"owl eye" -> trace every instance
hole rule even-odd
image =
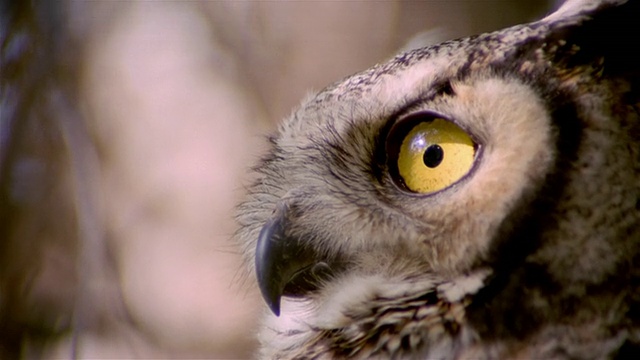
[[[448,187],[464,177],[471,169],[474,163],[477,146],[468,134],[456,124],[436,114],[425,112],[421,112],[402,119],[392,127],[386,140],[386,147],[388,155],[388,164],[392,178],[398,186],[415,193],[426,194],[435,192]]]

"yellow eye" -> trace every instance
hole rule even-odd
[[[397,183],[413,192],[426,194],[441,190],[455,183],[467,174],[473,166],[476,149],[474,142],[466,132],[454,123],[429,113],[422,113],[403,120],[392,129],[387,140],[387,149],[389,156],[391,175]]]

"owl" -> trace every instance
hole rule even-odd
[[[272,359],[392,358],[396,359],[519,358],[624,358],[640,351],[640,24],[640,1],[569,1],[549,16],[532,23],[412,50],[336,83],[309,98],[270,136],[270,148],[257,167],[246,199],[238,208],[238,240],[268,307],[259,336],[262,345],[258,357]]]

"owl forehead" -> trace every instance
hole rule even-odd
[[[542,74],[548,77],[552,74],[547,70],[553,67],[552,60],[557,52],[562,51],[564,58],[574,50],[563,38],[550,36],[555,31],[572,22],[566,19],[550,24],[542,21],[526,25],[520,25],[497,32],[450,41],[400,54],[389,61],[335,83],[303,103],[299,110],[280,127],[280,137],[286,142],[299,137],[303,138],[331,128],[339,134],[351,129],[354,121],[363,124],[379,122],[381,118],[390,117],[418,100],[431,97],[437,92],[440,85],[446,82],[497,75],[525,79],[530,78],[534,79]],[[370,113],[375,113],[378,117],[371,117]]]
[[[284,148],[301,149],[313,149],[315,144],[326,143],[357,142],[356,149],[362,149],[361,142],[371,142],[384,126],[396,116],[419,102],[423,102],[435,97],[441,85],[497,76],[525,78],[546,71],[549,65],[547,60],[560,45],[544,42],[544,35],[548,33],[549,27],[541,22],[517,27],[494,33],[447,42],[439,45],[413,50],[398,56],[388,62],[352,76],[331,86],[305,102],[294,115],[280,125],[278,137],[278,144]]]
[[[388,103],[384,97],[411,97],[411,90],[418,92],[427,92],[430,86],[449,79],[460,79],[479,73],[493,71],[527,73],[534,69],[521,65],[535,63],[537,70],[551,65],[548,60],[562,47],[567,45],[566,40],[551,36],[563,24],[557,23],[552,26],[542,21],[530,24],[516,26],[501,31],[449,41],[439,44],[413,50],[400,54],[389,61],[352,76],[327,88],[314,99],[315,102],[366,100],[372,95],[382,103]],[[398,84],[405,87],[401,90],[388,84]]]

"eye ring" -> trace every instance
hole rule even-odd
[[[481,147],[468,132],[448,117],[439,113],[431,111],[420,111],[401,118],[392,125],[385,139],[387,166],[392,182],[401,190],[408,193],[422,196],[434,194],[450,187],[468,176],[474,169],[478,159]]]

